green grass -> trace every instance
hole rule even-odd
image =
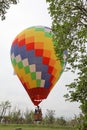
[[[18,128],[22,128],[22,130],[76,130],[78,129],[67,127],[61,127],[47,126],[43,126],[38,124],[36,125],[0,125],[0,130],[16,130]]]

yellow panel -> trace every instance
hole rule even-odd
[[[61,71],[62,69],[62,67],[60,63],[61,62],[55,64],[55,68]]]
[[[25,39],[29,37],[36,35],[35,34],[34,30],[29,31],[31,30],[27,30],[25,34]]]
[[[48,49],[46,50],[50,49],[48,50],[53,50],[52,41],[52,39],[50,38],[44,38],[44,49]]]
[[[37,32],[39,33],[35,32],[35,42],[44,42],[44,32],[39,32],[41,33]]]
[[[26,82],[30,82],[31,81],[31,77],[30,74],[25,74],[25,76],[24,77]]]
[[[36,80],[32,80],[32,83],[30,80],[30,88],[36,88],[37,87],[36,84]]]

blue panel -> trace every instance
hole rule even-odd
[[[19,53],[21,56],[22,60],[28,57],[27,56],[26,46],[24,45],[19,48],[17,49],[19,49]]]
[[[42,79],[46,80],[45,81],[49,80],[51,75],[47,72],[44,72],[43,70],[42,75]]]
[[[45,83],[45,87],[43,88],[49,88],[51,84],[49,81],[46,81]]]
[[[47,73],[48,69],[48,66],[41,63],[42,64],[37,64],[36,67],[36,71],[41,71],[42,72]]]
[[[35,65],[40,64],[42,63],[42,57],[36,57],[35,55],[35,51],[33,50],[29,50],[29,52],[27,52],[29,63],[30,64],[37,64]]]
[[[45,29],[51,31],[51,29],[50,28],[45,26]]]
[[[22,59],[25,59],[27,56],[26,49],[25,45],[24,45],[20,47],[19,48],[18,44],[16,44],[12,46],[11,50],[11,54],[14,52],[15,57],[20,54]]]
[[[18,44],[16,44],[12,46],[11,49],[11,55],[13,52],[16,57],[19,53]]]

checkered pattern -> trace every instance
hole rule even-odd
[[[11,49],[11,61],[15,72],[19,78],[23,85],[30,97],[32,101],[35,105],[38,105],[42,100],[43,99],[47,97],[50,91],[58,80],[63,70],[64,63],[57,60],[54,50],[53,34],[51,32],[50,28],[46,27],[38,26],[35,27],[27,28],[18,35],[17,36],[13,42]]]

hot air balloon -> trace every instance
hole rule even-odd
[[[57,58],[54,50],[54,46],[55,42],[53,40],[53,33],[52,33],[50,28],[49,27],[39,26],[34,26],[24,30],[20,33],[17,35],[12,44],[11,49],[11,61],[15,72],[29,96],[34,105],[37,106],[41,103],[43,99],[46,99],[49,94],[56,83],[60,77],[63,71],[64,63],[63,61],[57,60]]]

